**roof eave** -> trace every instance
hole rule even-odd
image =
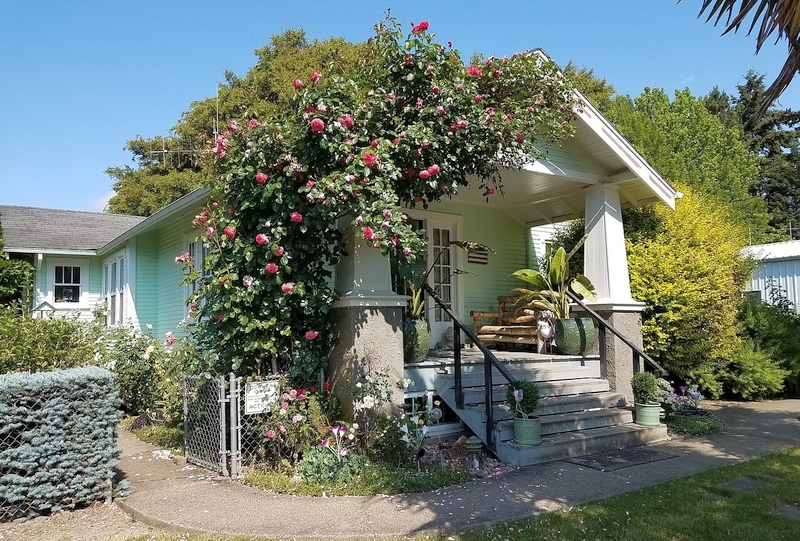
[[[579,99],[581,105],[577,107],[575,113],[593,132],[605,142],[635,176],[644,182],[657,198],[673,209],[675,208],[675,200],[680,197],[679,193],[649,164],[627,140],[589,101],[579,90],[573,89],[574,93]]]
[[[94,256],[98,255],[97,250],[63,249],[35,248],[36,247],[9,247],[7,246],[3,248],[3,252],[10,253],[39,254],[54,255],[83,256]]]
[[[150,216],[97,250],[97,255],[103,255],[108,253],[132,238],[146,231],[191,206],[197,203],[209,195],[211,191],[209,188],[200,188],[187,194]]]

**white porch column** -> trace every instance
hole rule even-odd
[[[613,186],[601,184],[586,188],[585,211],[585,230],[588,235],[584,247],[585,258],[584,273],[594,284],[598,297],[597,303],[629,304],[634,302],[631,295],[630,283],[625,246],[619,190]]]
[[[397,411],[402,406],[404,393],[393,384],[403,378],[404,370],[402,319],[408,297],[396,294],[391,289],[391,271],[389,259],[354,233],[350,227],[346,227],[344,254],[336,269],[336,289],[340,296],[332,311],[339,340],[331,354],[327,374],[336,395],[341,400],[343,415],[352,415],[352,389],[359,375],[384,373],[388,375],[391,386],[387,391],[392,394],[391,401]]]
[[[645,305],[632,299],[623,227],[621,203],[618,189],[611,185],[601,184],[586,188],[585,217],[587,238],[584,247],[584,273],[594,284],[598,299],[588,304],[621,333],[639,347],[642,348],[641,313]],[[606,361],[601,367],[601,375],[608,379],[612,391],[622,393],[629,402],[633,403],[631,380],[633,373],[633,361],[631,349],[609,331],[606,338]]]

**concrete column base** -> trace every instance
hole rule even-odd
[[[606,335],[606,362],[601,367],[601,376],[609,381],[611,391],[621,393],[629,404],[633,404],[633,396],[631,382],[634,372],[633,353],[630,347],[612,333],[607,330]],[[599,307],[589,306],[594,310],[618,331],[642,350],[643,342],[641,327],[641,309],[635,306],[633,310],[621,310],[617,309],[605,310]],[[599,339],[592,350],[592,354],[599,354]]]
[[[327,373],[334,394],[341,402],[343,416],[347,421],[353,418],[352,392],[355,384],[366,375],[386,374],[388,380],[391,405],[386,413],[398,413],[403,403],[405,393],[394,384],[404,378],[403,337],[402,327],[403,309],[406,297],[396,296],[387,296],[380,300],[374,297],[368,300],[355,301],[343,299],[333,307],[333,316],[339,339],[338,345],[333,350]]]

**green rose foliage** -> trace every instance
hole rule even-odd
[[[502,59],[489,58],[482,66],[464,66],[457,51],[440,45],[420,26],[405,37],[391,18],[376,26],[376,35],[369,43],[358,82],[314,72],[310,81],[296,80],[295,109],[277,123],[263,124],[251,119],[229,124],[229,130],[217,137],[214,149],[218,172],[212,206],[195,219],[203,228],[212,253],[204,260],[212,274],[193,301],[198,307],[196,333],[202,349],[213,351],[211,367],[214,371],[262,372],[273,363],[297,377],[308,377],[324,366],[335,339],[329,313],[336,296],[330,278],[341,253],[340,219],[346,217],[355,234],[386,254],[413,261],[426,248],[402,211],[402,205],[428,204],[453,195],[475,175],[487,197],[500,187],[499,170],[519,166],[535,155],[534,142],[553,141],[572,132],[573,105],[571,87],[554,64],[535,52]],[[197,278],[197,269],[187,279]]]

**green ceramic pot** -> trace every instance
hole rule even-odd
[[[405,362],[410,363],[417,363],[422,362],[425,358],[429,349],[431,340],[431,330],[427,320],[423,318],[406,318],[403,323],[404,339],[404,352]]]
[[[526,419],[522,418],[515,418],[513,422],[514,432],[514,442],[518,444],[527,445],[539,445],[541,442],[541,419],[538,417],[530,417]]]
[[[575,355],[582,355],[591,349],[596,339],[596,330],[592,318],[572,318],[568,319],[555,319],[555,333],[554,338],[559,352],[564,354]]]
[[[660,404],[645,404],[635,403],[635,423],[644,426],[659,426],[660,422],[660,412],[661,408]]]

